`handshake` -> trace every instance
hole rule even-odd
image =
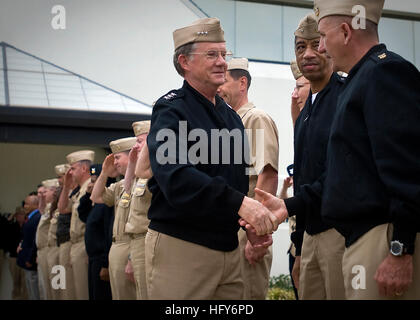
[[[245,196],[238,213],[241,218],[238,223],[246,229],[248,239],[254,247],[264,247],[272,244],[272,240],[271,233],[277,230],[279,224],[283,222],[288,216],[288,212],[286,207],[284,201],[271,194],[257,188],[255,188],[255,192],[256,198],[260,199],[260,201],[255,200],[246,196]]]

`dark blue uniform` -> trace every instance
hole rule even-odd
[[[332,127],[327,152],[327,172],[324,189],[322,207],[322,216],[326,222],[335,227],[345,238],[347,248],[372,228],[381,224],[390,223],[394,224],[393,240],[400,240],[412,253],[416,235],[420,228],[420,74],[416,67],[395,53],[389,51],[381,44],[371,48],[366,54],[350,71],[343,90],[338,101],[336,114]]]
[[[41,215],[38,209],[37,209],[31,213],[32,215],[28,221],[23,225],[23,238],[21,246],[22,250],[19,253],[17,257],[17,265],[27,270],[36,271],[37,269],[36,256],[37,258],[37,249],[35,241],[36,233],[39,221],[40,221]],[[26,262],[30,263],[31,267],[26,267]]]
[[[150,132],[147,141],[150,154],[150,163],[154,175],[149,181],[148,186],[153,195],[148,215],[151,221],[149,227],[154,230],[171,236],[216,250],[225,251],[231,251],[237,248],[238,244],[239,217],[238,212],[244,197],[248,191],[249,178],[246,174],[246,164],[244,158],[248,155],[243,145],[247,140],[241,118],[217,95],[215,105],[184,81],[184,85],[181,89],[173,91],[157,101],[153,109]],[[202,163],[194,164],[186,158],[186,154],[201,137],[188,141],[179,128],[180,121],[186,121],[185,135],[189,134],[193,129],[203,129],[208,142],[208,152],[205,159]],[[226,129],[230,131],[234,129],[238,131],[242,141],[230,140],[230,145],[225,149],[230,157],[228,164],[222,164],[222,148],[217,149],[211,147],[211,133],[213,129],[217,130]],[[164,147],[164,141],[159,141],[159,130],[167,128],[176,134],[176,153],[171,159],[173,164],[162,164],[158,161],[159,153]],[[217,153],[216,158],[220,164],[215,164],[212,158],[212,151]],[[180,148],[184,150],[181,154],[177,153]],[[171,157],[171,152],[167,153]]]
[[[86,251],[89,258],[88,274],[89,288],[89,300],[112,300],[110,282],[101,280],[99,275],[102,268],[108,268],[108,256],[112,241],[112,227],[114,214],[113,207],[109,207],[104,204],[95,204],[93,207],[90,198],[91,194],[87,193],[80,199],[78,210],[80,220],[86,224],[85,239]]]
[[[323,232],[331,228],[321,219],[321,202],[323,183],[325,178],[327,145],[331,126],[336,110],[337,100],[345,80],[333,72],[328,83],[318,94],[313,104],[311,90],[309,96],[302,111],[296,121],[294,133],[294,173],[293,177],[294,197],[284,200],[290,216],[296,215],[296,230],[292,235],[292,240],[296,247],[296,255],[300,255],[303,239],[304,232],[313,235]]]

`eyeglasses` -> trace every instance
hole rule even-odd
[[[203,52],[199,52],[189,53],[192,54],[200,54],[205,56],[208,60],[213,61],[217,60],[219,56],[219,55],[226,61],[230,60],[232,57],[233,53],[229,51],[225,52],[227,51],[208,50],[208,51]]]

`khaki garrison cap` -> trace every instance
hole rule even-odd
[[[136,137],[142,134],[148,133],[150,131],[150,127],[151,121],[149,120],[145,120],[147,121],[140,121],[132,123],[133,130]]]
[[[173,32],[173,37],[175,50],[184,45],[189,43],[202,42],[225,42],[223,29],[221,27],[219,18],[204,18],[198,20],[194,22],[190,25],[183,28],[178,29]]]
[[[95,154],[95,152],[90,150],[80,150],[82,151],[78,151],[68,154],[66,157],[67,160],[70,165],[75,163],[76,162],[84,160],[92,161],[93,162]]]
[[[248,65],[249,67],[248,59],[246,58],[235,58],[228,61],[227,65],[227,70],[239,69],[243,70],[248,71]]]
[[[55,179],[50,179],[42,181],[42,185],[47,188],[51,188],[54,187],[58,188],[59,186],[59,184],[58,179],[54,178]]]
[[[56,165],[55,168],[55,172],[57,175],[58,176],[64,176],[68,170],[70,166],[67,164],[59,164],[61,165]]]
[[[318,24],[315,15],[311,13],[305,16],[299,23],[298,27],[294,33],[295,36],[305,39],[309,40],[313,39],[318,38],[320,37],[320,33],[318,31]]]
[[[303,76],[303,75],[298,67],[297,62],[295,61],[291,61],[290,66],[292,72],[295,79],[296,80]]]
[[[129,138],[124,138],[116,140],[110,142],[109,145],[113,154],[125,151],[129,151],[134,146],[136,142],[136,138],[134,137],[127,137]]]
[[[357,15],[360,16],[361,14],[360,10],[354,7],[359,5],[365,8],[366,19],[378,24],[380,19],[385,0],[321,0],[314,0],[314,9],[315,15],[318,21],[327,16],[336,15],[341,15],[348,16],[352,17]]]

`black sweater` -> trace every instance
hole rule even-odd
[[[336,115],[332,126],[327,152],[327,172],[324,189],[322,208],[322,217],[345,236],[347,247],[372,228],[383,223],[392,223],[394,227],[393,238],[400,241],[413,250],[416,234],[420,230],[420,74],[416,67],[396,54],[387,50],[385,45],[376,45],[350,70],[343,91],[338,101]]]
[[[149,188],[153,195],[148,217],[151,221],[149,227],[152,229],[180,239],[202,245],[215,250],[228,251],[234,250],[238,245],[237,232],[239,228],[238,221],[239,217],[238,212],[248,188],[249,181],[246,170],[244,145],[247,141],[243,125],[239,116],[217,95],[215,106],[185,81],[181,89],[172,91],[157,101],[153,109],[150,132],[148,136],[148,143],[151,165],[154,176],[149,181]],[[224,150],[230,158],[229,164],[222,164],[222,148],[218,149],[211,145],[211,129],[224,129],[231,130],[236,129],[242,141],[230,139],[230,144]],[[161,151],[170,144],[158,140],[158,134],[161,129],[170,129],[176,135],[176,152],[173,156],[170,151],[165,154],[172,158],[169,164],[162,164],[159,160],[162,156]],[[186,151],[178,153],[178,147],[192,152],[196,141],[204,142],[208,139],[208,148],[202,148],[199,154],[204,160],[199,163],[193,164],[191,158],[185,159]],[[203,129],[204,137],[196,138],[192,141],[186,141],[180,121],[186,121],[185,135],[189,134],[193,129]],[[214,163],[211,156],[213,152],[217,152],[216,157],[220,164]],[[239,159],[237,165],[233,162],[239,154]]]
[[[331,124],[335,114],[338,97],[341,91],[344,81],[344,79],[333,73],[328,84],[318,93],[312,105],[312,93],[311,91],[303,109],[296,121],[294,133],[294,173],[293,177],[294,197],[284,200],[290,216],[296,215],[296,230],[292,235],[292,240],[296,247],[296,254],[300,255],[304,231],[311,235],[317,234],[332,228],[321,219],[321,201],[323,185],[325,179],[327,146]]]
[[[112,227],[114,214],[113,212],[114,208],[106,206],[105,204],[95,204],[93,207],[90,198],[91,194],[87,193],[81,197],[78,209],[79,217],[82,222],[86,223],[85,239],[86,251],[90,259],[101,259],[103,268],[108,268],[108,254],[112,244]]]

